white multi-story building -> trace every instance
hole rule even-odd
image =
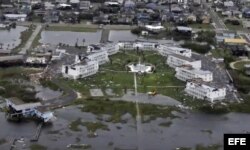
[[[92,53],[86,56],[89,60],[96,61],[97,61],[99,65],[101,65],[109,61],[108,54],[108,52],[106,51],[101,51],[93,53]]]
[[[96,61],[95,61],[84,60],[79,63],[71,65],[63,65],[62,68],[62,73],[63,77],[69,78],[72,79],[77,79],[82,78],[93,75],[97,73],[99,68],[98,62]]]
[[[159,44],[158,51],[162,56],[168,56],[170,54],[178,54],[183,56],[188,57],[190,58],[192,55],[192,51],[189,49],[177,47],[172,46],[168,44],[161,44],[160,46]]]
[[[147,50],[155,50],[157,48],[158,44],[159,43],[147,41],[136,41],[133,46],[135,48],[133,49]]]
[[[216,100],[221,100],[225,99],[226,93],[226,88],[217,88],[207,85],[204,83],[197,81],[190,81],[188,82],[187,82],[185,90],[186,93],[196,98],[211,101],[209,102],[214,102]]]
[[[190,66],[181,66],[183,67],[178,67],[174,70],[176,70],[176,74],[175,75],[179,80],[186,81],[191,79],[200,78],[204,81],[207,82],[211,82],[213,79],[213,75],[211,71],[196,69],[195,69]]]
[[[201,68],[201,60],[195,60],[191,58],[176,54],[170,54],[169,56],[168,54],[167,63],[168,65],[173,68],[180,67],[184,65],[190,65],[192,68],[199,69]]]
[[[134,48],[134,41],[121,41],[118,43],[119,49],[129,50],[133,50]]]
[[[110,43],[100,44],[93,44],[88,46],[87,49],[87,53],[98,52],[103,51],[107,51],[108,55],[112,55],[117,53],[118,51],[119,53],[119,45],[114,43],[112,43],[108,42]]]
[[[156,50],[158,46],[158,43],[157,42],[145,41],[134,41],[136,42],[132,41],[133,42],[129,41],[122,41],[118,43],[119,47],[119,49],[130,50],[138,49],[143,50]]]

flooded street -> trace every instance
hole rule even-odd
[[[96,31],[98,32],[77,32],[59,31],[42,31],[41,36],[40,42],[44,44],[49,44],[58,45],[56,44],[62,43],[67,44],[71,46],[75,46],[75,45],[78,39],[78,46],[93,44],[99,43],[101,38],[101,30]],[[83,44],[83,39],[85,39],[85,41]]]
[[[26,30],[27,28],[28,27],[18,26],[14,29],[9,30],[11,31],[5,30],[0,30],[0,43],[4,43],[3,44],[2,48],[5,50],[10,50],[14,48],[20,44],[21,42],[20,35],[21,37],[21,32]]]
[[[64,108],[55,111],[55,115],[57,116],[57,120],[50,126],[45,126],[43,129],[38,143],[42,145],[47,145],[51,149],[66,149],[67,144],[90,144],[92,149],[97,149],[108,150],[117,148],[126,149],[136,149],[139,143],[146,150],[150,150],[155,149],[159,150],[172,149],[179,147],[195,147],[198,143],[206,146],[212,144],[218,144],[222,145],[224,133],[244,133],[250,130],[250,115],[247,114],[231,113],[224,115],[211,115],[195,112],[175,113],[175,115],[179,117],[172,119],[168,118],[166,119],[158,118],[149,122],[145,122],[141,124],[141,128],[142,132],[140,132],[139,139],[138,138],[135,119],[129,114],[123,115],[127,122],[125,123],[113,123],[105,121],[108,115],[99,115],[97,116],[90,113],[81,112],[79,108],[76,108],[82,106],[72,106]],[[0,115],[1,122],[0,123],[3,130],[0,133],[0,138],[10,139],[17,136],[20,137],[25,137],[29,138],[36,131],[36,126],[34,122],[24,122],[20,124],[11,123],[6,121],[2,112]],[[98,129],[96,132],[98,136],[96,137],[89,137],[89,133],[86,128],[86,127],[79,125],[80,131],[73,131],[69,129],[70,122],[80,118],[85,122],[101,122],[107,126],[109,130],[107,131]],[[160,124],[166,122],[171,122],[170,126],[161,126]],[[7,143],[0,146],[1,147],[6,147],[10,143]]]
[[[109,41],[117,42],[122,41],[133,41],[137,39],[138,37],[136,35],[132,34],[130,30],[123,30],[125,31],[121,30],[122,31],[115,30],[111,30],[109,36]]]

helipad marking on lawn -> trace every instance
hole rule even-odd
[[[90,93],[92,97],[100,97],[104,96],[104,95],[101,89],[90,89]]]

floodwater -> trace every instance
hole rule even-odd
[[[141,128],[143,132],[139,132],[141,135],[137,135],[135,120],[129,114],[123,115],[126,119],[127,123],[110,123],[105,121],[105,118],[110,117],[106,115],[97,116],[90,113],[81,112],[77,107],[83,107],[81,106],[72,106],[60,109],[54,111],[57,118],[53,125],[44,127],[38,142],[38,144],[44,145],[50,149],[66,149],[67,144],[90,144],[93,149],[97,149],[108,150],[117,148],[126,149],[136,149],[139,145],[143,145],[143,150],[150,150],[154,149],[161,150],[170,150],[179,147],[194,147],[199,144],[206,146],[213,144],[223,144],[223,133],[245,133],[250,130],[250,115],[238,113],[231,113],[223,115],[211,115],[198,112],[193,112],[187,111],[184,113],[175,113],[178,117],[171,120],[170,118],[165,119],[159,118],[146,123],[142,123],[140,128]],[[35,133],[36,125],[32,122],[25,122],[18,124],[7,122],[4,117],[3,113],[0,113],[1,122],[0,123],[1,127],[0,138],[10,139],[14,137],[22,137],[29,138]],[[83,122],[93,122],[98,121],[97,118],[104,124],[108,125],[109,131],[97,130],[98,136],[93,138],[88,137],[88,132],[86,128],[82,126],[79,126],[81,131],[77,132],[69,130],[69,124],[80,117]],[[160,126],[158,124],[170,121],[173,123],[168,127]],[[6,147],[11,143],[0,145],[0,148]],[[30,144],[28,141],[24,147]]]
[[[109,41],[117,42],[122,41],[133,41],[137,39],[139,38],[135,35],[133,34],[132,34],[130,30],[119,30],[121,31],[117,30],[110,30],[109,37]]]
[[[14,29],[9,30],[11,31],[5,30],[0,30],[0,43],[3,43],[3,50],[10,50],[18,46],[21,42],[20,36],[22,31],[25,31],[27,28],[28,27],[18,26]]]
[[[61,31],[42,31],[41,36],[40,42],[44,44],[51,44],[56,45],[60,43],[62,43],[67,44],[71,46],[75,46],[75,45],[78,39],[78,46],[82,46],[83,44],[83,39],[85,39],[84,45],[95,44],[100,42],[101,38],[101,30],[96,31],[98,32],[79,32]]]
[[[37,90],[36,97],[37,98],[38,98],[44,101],[46,101],[60,97],[63,93],[60,91],[55,91],[49,88],[47,88],[40,86],[36,85],[35,88],[36,92]]]
[[[134,102],[132,101],[136,100],[140,103],[145,103],[158,105],[173,106],[178,106],[182,104],[178,101],[170,97],[159,94],[155,95],[156,96],[151,96],[147,94],[141,93],[137,93],[137,95],[134,94],[134,91],[127,91],[127,94],[123,95],[122,97],[116,98],[110,98],[110,100],[114,101],[118,101],[120,100],[130,102]]]

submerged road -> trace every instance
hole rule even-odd
[[[139,105],[138,99],[136,99],[136,113],[137,111],[136,117],[136,121],[137,137],[137,149],[140,150],[144,150],[143,143],[143,132],[142,128],[141,115]],[[135,91],[135,95],[136,97],[138,93],[137,90],[137,77],[135,72],[134,75],[134,85]]]
[[[27,50],[29,50],[31,48],[32,44],[36,37],[39,33],[42,28],[42,25],[40,24],[41,25],[37,25],[36,28],[28,40],[25,45],[19,53],[20,54],[26,54]]]

